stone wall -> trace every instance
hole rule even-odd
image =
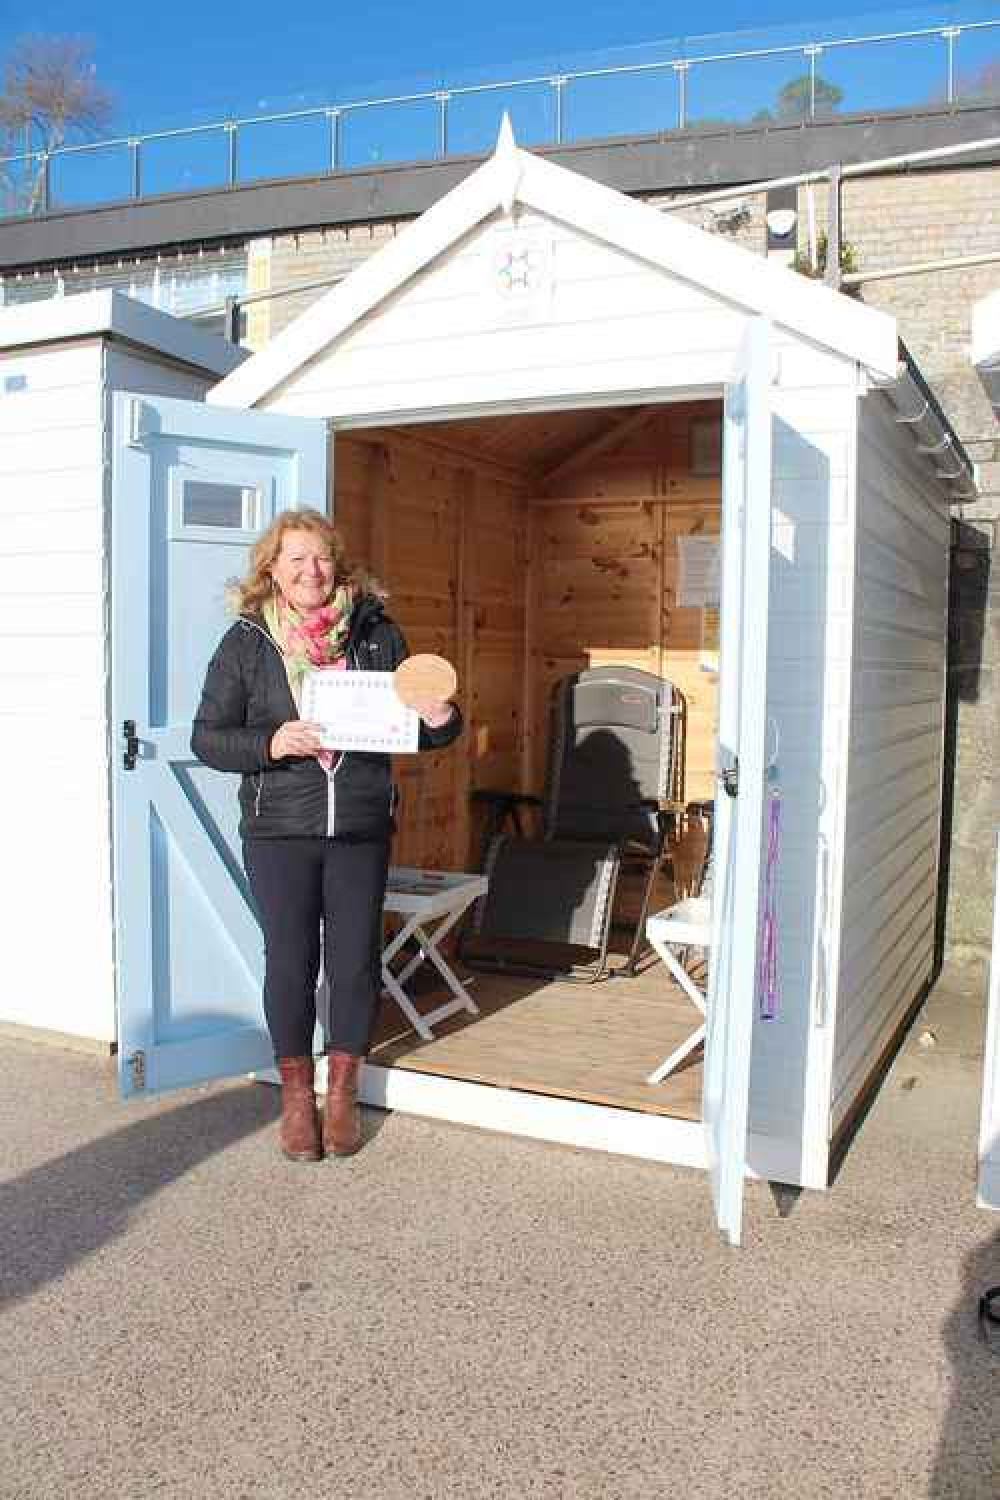
[[[977,503],[955,508],[952,549],[946,792],[950,792],[946,939],[951,950],[984,950],[990,943],[995,841],[1000,822],[1000,769],[994,755],[1000,721],[1000,583],[992,569],[1000,511],[1000,428],[969,358],[971,306],[1000,285],[1000,263],[864,283],[863,300],[896,316],[900,333],[978,468],[982,495]],[[1000,252],[1000,167],[930,171],[848,181],[843,194],[844,238],[853,246],[861,272],[917,262]]]
[[[269,264],[269,290],[288,293],[256,307],[252,329],[247,341],[251,348],[260,348],[327,292],[332,284],[344,277],[395,235],[402,224],[379,222],[369,225],[323,228],[274,237],[265,242]],[[309,288],[300,292],[294,289],[304,284]],[[330,284],[317,287],[317,282]]]
[[[1000,820],[1000,770],[992,755],[1000,703],[1000,585],[991,568],[1000,517],[1000,431],[968,356],[972,304],[1000,285],[1000,264],[923,274],[864,284],[863,299],[895,315],[901,334],[981,472],[981,500],[956,511],[953,531],[948,760],[947,941],[954,950],[985,951],[990,941],[994,839]],[[940,168],[846,181],[843,191],[843,235],[863,272],[928,260],[1000,252],[1000,166]],[[263,242],[255,261],[257,283],[276,291],[344,276],[405,226],[403,221],[296,233]],[[746,196],[734,203],[692,206],[684,217],[762,254],[767,246],[763,196]],[[258,348],[324,293],[322,287],[273,300],[254,310],[250,338]],[[826,189],[821,184],[812,191],[817,231],[825,225]],[[806,249],[807,189],[799,192],[799,247]],[[662,207],[670,199],[659,193],[652,201]]]

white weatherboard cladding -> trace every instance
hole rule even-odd
[[[723,387],[745,326],[745,310],[543,214],[524,212],[514,222],[498,214],[450,249],[326,348],[260,404],[268,409],[339,419],[354,426],[398,413],[431,419],[486,407],[554,403],[619,403],[673,387],[676,391]],[[783,360],[800,364],[813,380],[841,363],[776,329]],[[528,276],[537,278],[520,300],[502,289],[503,266],[519,246],[535,250]]]
[[[198,398],[212,379],[152,351],[124,347],[94,332],[94,336],[37,347],[0,347],[0,723],[0,772],[4,786],[20,789],[5,805],[4,840],[16,878],[7,879],[4,896],[5,974],[0,993],[0,1020],[108,1043],[115,1039],[109,779],[109,746],[119,742],[107,720],[108,651],[106,629],[109,564],[105,468],[111,393],[114,388]],[[24,735],[33,737],[29,764],[24,757]],[[3,392],[12,376],[24,387]]]
[[[873,393],[860,402],[858,443],[857,570],[854,661],[849,730],[844,887],[832,1097],[832,1128],[840,1123],[933,969],[939,845],[947,627],[949,518],[946,498],[915,451],[906,425],[896,422],[886,397]]]
[[[228,377],[209,396],[210,403],[243,407],[272,404],[281,387],[378,307],[382,307],[426,269],[483,224],[498,220],[518,231],[542,221],[574,226],[580,240],[616,247],[621,254],[680,282],[695,282],[719,304],[739,307],[747,315],[760,315],[799,338],[856,362],[885,379],[894,376],[898,355],[894,320],[757,257],[751,252],[516,147],[506,116],[494,155],[287,328],[270,346]],[[537,239],[533,244],[507,242],[501,261],[490,263],[491,274],[504,292],[505,320],[525,326],[539,315],[550,293],[551,248]],[[706,384],[727,372],[698,376]],[[620,382],[607,391],[623,392]]]
[[[800,346],[795,386],[787,385],[790,361],[782,359],[774,402],[768,701],[770,753],[776,758],[781,795],[781,837],[777,871],[778,1007],[775,1020],[755,1022],[751,1078],[748,1166],[773,1178],[820,1188],[827,1185],[827,1132],[832,934],[836,931],[836,875],[842,855],[841,799],[851,651],[853,432],[857,402],[857,371],[850,363],[815,356],[809,369],[809,348]]]
[[[118,343],[106,345],[105,360],[107,393],[122,389],[150,395],[160,395],[185,399],[201,399],[211,382],[211,378],[151,355],[135,353]]]
[[[108,1041],[113,1039],[110,863],[106,764],[102,458],[102,347],[96,338],[74,347],[0,351],[0,694],[0,780],[19,791],[5,800],[4,843],[9,857],[4,899],[4,975],[0,1019]],[[3,395],[4,377],[23,376],[24,388]],[[27,764],[33,784],[24,783]],[[26,762],[25,741],[33,747]]]

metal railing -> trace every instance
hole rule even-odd
[[[1000,263],[1000,245],[995,249],[961,257],[941,257],[859,272],[844,272],[841,266],[843,188],[847,182],[869,176],[958,159],[964,160],[1000,151],[1000,136],[851,164],[834,164],[825,168],[699,193],[678,195],[657,205],[663,214],[766,194],[776,188],[795,186],[810,189],[824,183],[827,191],[827,253],[822,279],[835,290],[852,289],[876,281]],[[327,291],[347,278],[349,270],[324,278],[294,283],[267,290],[226,296],[223,300],[205,304],[189,315],[197,319],[222,318],[222,335],[232,344],[242,343],[244,315],[249,308],[318,291]]]
[[[199,186],[236,186],[266,178],[331,173],[365,164],[351,159],[343,135],[348,124],[379,111],[399,117],[419,106],[430,110],[434,130],[423,153],[411,125],[394,126],[404,155],[387,159],[427,160],[486,148],[485,139],[470,148],[468,135],[456,148],[452,128],[456,109],[466,100],[496,98],[499,110],[511,106],[511,97],[542,93],[542,117],[550,122],[546,138],[531,143],[561,145],[571,140],[626,133],[645,133],[651,126],[647,99],[643,121],[629,122],[628,106],[611,121],[584,109],[582,132],[573,130],[573,101],[587,85],[610,81],[669,80],[674,90],[672,104],[665,89],[654,98],[654,129],[681,130],[699,125],[736,125],[757,118],[812,121],[833,116],[844,91],[823,78],[822,67],[852,49],[866,52],[922,42],[940,46],[940,56],[932,71],[931,98],[947,107],[982,97],[969,90],[957,65],[962,38],[997,39],[996,53],[979,62],[978,75],[985,79],[985,95],[1000,102],[1000,18],[731,50],[697,51],[697,40],[672,44],[672,55],[648,60],[533,74],[499,80],[382,95],[55,147],[52,151],[31,151],[0,158],[0,217],[40,213],[101,202],[134,201],[166,191],[191,191],[190,185],[147,184],[147,167],[155,148],[163,143],[215,138],[223,151]],[[785,81],[794,91],[774,115],[748,103],[742,115],[731,102],[739,87],[724,87],[721,120],[692,104],[692,83],[733,64],[743,67],[769,60],[801,62],[803,73]],[[244,170],[240,151],[251,132],[316,122],[325,140],[321,159],[316,159],[314,138],[310,163],[290,170],[282,157],[280,171]],[[54,183],[54,174],[84,160],[97,161],[107,187],[98,184],[98,196],[82,202],[65,183]],[[903,97],[888,103],[887,79],[900,73],[882,65],[874,84],[884,102],[880,108],[900,108],[928,102],[928,74],[922,75],[923,100]]]

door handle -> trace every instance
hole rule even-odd
[[[134,720],[126,719],[123,724],[124,747],[123,758],[123,768],[127,771],[134,771],[137,762],[140,746],[140,741],[136,732],[136,724]]]

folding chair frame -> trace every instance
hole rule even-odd
[[[645,944],[645,927],[657,875],[669,859],[669,833],[674,817],[683,812],[684,759],[686,747],[686,702],[665,679],[656,679],[670,694],[665,710],[670,717],[669,725],[661,731],[661,800],[643,799],[638,805],[651,813],[656,832],[648,847],[634,839],[624,841],[608,902],[599,945],[591,964],[552,965],[512,956],[475,952],[470,946],[470,923],[464,927],[458,945],[463,959],[473,967],[593,983],[606,977],[634,976]],[[520,809],[525,806],[543,810],[543,842],[574,837],[559,833],[559,793],[564,751],[564,730],[560,721],[566,707],[559,693],[566,683],[579,679],[580,673],[556,685],[553,697],[553,733],[550,737],[544,797],[478,788],[472,795],[474,801],[487,805],[489,817],[483,855],[494,842],[491,838],[508,819],[521,837]],[[608,962],[614,917],[614,904],[621,866],[640,860],[647,865],[640,910],[626,961],[613,967]],[[652,675],[629,668],[645,678]]]

